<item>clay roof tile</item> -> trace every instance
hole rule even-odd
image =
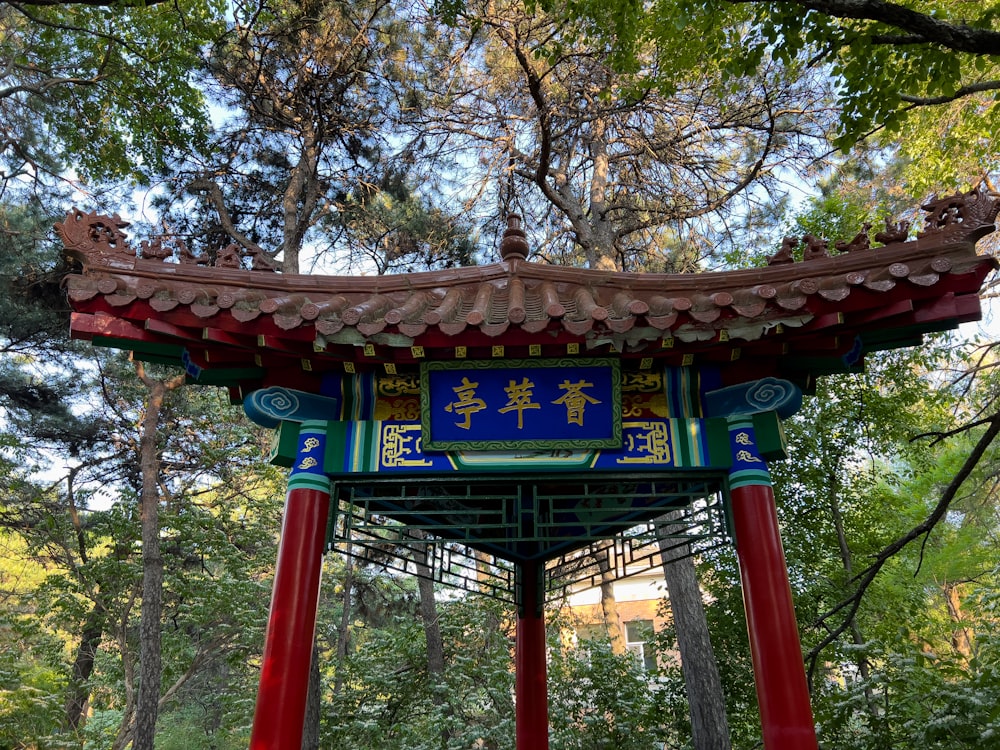
[[[883,248],[852,243],[850,252],[826,254],[824,241],[812,237],[809,262],[784,261],[756,269],[685,275],[637,274],[560,267],[526,261],[527,241],[516,221],[508,227],[506,260],[497,264],[383,277],[330,277],[293,275],[165,260],[146,248],[140,256],[128,244],[120,219],[76,212],[59,227],[65,246],[83,268],[65,279],[68,296],[74,308],[73,335],[86,338],[118,331],[144,345],[160,342],[184,346],[197,361],[211,361],[210,353],[260,369],[253,357],[290,356],[298,373],[305,359],[316,357],[318,367],[334,367],[357,356],[359,343],[375,345],[378,357],[357,359],[364,366],[393,361],[413,363],[410,347],[427,349],[426,356],[451,357],[458,346],[469,346],[469,356],[483,357],[484,335],[518,357],[529,345],[554,353],[594,353],[607,346],[624,355],[660,358],[670,362],[728,361],[734,354],[726,339],[740,339],[742,359],[753,358],[755,369],[781,368],[782,351],[838,360],[866,330],[903,329],[902,340],[974,317],[979,311],[977,292],[995,260],[975,253],[975,241],[992,231],[1000,199],[979,194],[968,198],[960,213],[942,212],[915,241],[894,234]]]

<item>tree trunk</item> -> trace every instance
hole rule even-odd
[[[160,694],[162,669],[160,637],[161,633],[163,561],[161,557],[158,513],[160,500],[159,481],[160,466],[157,443],[159,421],[166,394],[184,383],[184,376],[179,376],[167,381],[160,381],[147,376],[143,365],[137,362],[136,371],[148,390],[146,409],[142,422],[139,446],[142,481],[140,504],[143,573],[140,624],[140,663],[139,686],[136,704],[136,721],[132,750],[153,750]]]
[[[595,117],[592,122],[588,140],[588,146],[593,162],[589,195],[589,222],[593,230],[591,241],[594,244],[587,249],[588,267],[616,271],[615,257],[615,227],[607,212],[609,207],[607,201],[611,180],[611,162],[606,135],[608,123],[604,117]]]
[[[86,617],[73,665],[66,703],[64,724],[67,729],[75,731],[81,728],[85,719],[89,702],[90,689],[88,682],[93,671],[96,654],[104,633],[105,608],[99,603],[95,603]]]
[[[840,485],[837,476],[828,476],[827,481],[828,490],[831,498],[830,503],[831,514],[838,542],[843,568],[848,578],[853,577],[853,557],[848,544],[842,516],[837,499]],[[852,615],[849,620],[851,637],[855,646],[859,647],[856,664],[863,684],[863,688],[870,717],[877,722],[880,712],[880,708],[870,682],[870,664],[861,649],[865,642],[856,618]]]
[[[614,594],[615,568],[614,564],[615,544],[614,539],[601,541],[593,556],[601,575],[600,593],[602,615],[613,653],[620,655],[626,652],[626,644],[624,634]]]
[[[946,582],[942,587],[950,619],[955,626],[952,632],[952,644],[956,651],[966,659],[972,655],[972,640],[969,630],[966,625],[962,609],[961,597],[958,583]]]
[[[314,638],[305,713],[301,749],[306,750],[319,750],[321,704],[322,695],[321,684],[321,677],[319,665],[319,650],[317,642]]]
[[[130,744],[134,731],[134,724],[136,700],[135,687],[135,661],[132,656],[129,644],[129,624],[135,600],[141,589],[141,583],[133,586],[126,604],[121,611],[119,621],[115,623],[114,633],[121,655],[123,675],[123,686],[125,697],[125,704],[122,710],[122,718],[115,738],[111,746],[111,750],[123,750]]]
[[[433,581],[420,575],[418,579],[418,588],[420,604],[420,611],[427,643],[428,671],[433,681],[439,680],[444,674],[444,655],[443,642],[440,630],[435,598]]]
[[[300,253],[304,236],[311,223],[318,193],[318,183],[317,168],[319,161],[321,148],[315,133],[310,129],[305,130],[298,161],[291,170],[290,177],[282,198],[283,222],[283,272],[289,274],[300,273]]]
[[[687,545],[670,548],[670,535],[683,529],[677,523],[679,512],[673,511],[662,517],[657,529],[665,579],[676,631],[692,726],[692,742],[695,750],[727,750],[731,747],[724,698],[716,660],[710,639],[701,593],[692,559]]]
[[[349,643],[350,631],[350,625],[352,614],[353,572],[353,558],[350,553],[350,545],[345,556],[345,568],[343,584],[343,600],[341,620],[339,628],[336,649],[336,672],[333,687],[333,695],[338,696],[342,690],[344,679],[344,672]]]
[[[96,654],[104,633],[106,611],[101,601],[95,601],[85,620],[73,665],[65,703],[64,720],[64,727],[72,731],[80,729],[85,721],[89,700],[90,690],[88,682],[93,671]],[[76,504],[74,484],[77,469],[72,469],[67,480],[67,507],[76,536],[79,557],[82,564],[87,564],[89,556],[81,517]]]
[[[443,711],[444,716],[450,716],[451,712],[445,698],[444,674],[445,668],[443,638],[440,629],[431,568],[428,563],[429,546],[425,545],[415,554],[419,599],[419,606],[425,634],[427,650],[428,675],[434,705]],[[451,733],[447,724],[443,724],[440,731],[441,747],[447,748]]]

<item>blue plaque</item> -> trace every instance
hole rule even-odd
[[[421,365],[421,414],[424,450],[498,450],[531,448],[566,449],[616,448],[622,445],[620,396],[621,374],[618,361],[610,359],[551,359],[547,360],[521,360],[428,362]]]

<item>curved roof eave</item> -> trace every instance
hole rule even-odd
[[[763,268],[693,274],[641,274],[551,266],[525,261],[523,233],[516,230],[517,249],[495,264],[391,276],[306,276],[243,269],[247,260],[235,245],[220,253],[212,266],[170,237],[131,248],[120,219],[75,211],[56,227],[80,271],[67,276],[66,287],[74,311],[72,335],[170,361],[180,352],[200,371],[219,369],[219,383],[244,386],[280,380],[279,371],[293,363],[300,379],[327,369],[409,366],[425,358],[555,356],[613,353],[648,368],[655,362],[683,365],[740,361],[731,379],[773,374],[806,377],[855,366],[866,351],[916,343],[922,333],[950,328],[980,316],[978,292],[997,260],[977,253],[976,242],[994,230],[1000,199],[982,188],[927,203],[926,227],[909,241],[906,227],[896,225],[875,236],[884,246],[870,248],[867,230],[832,255],[823,241],[806,237],[805,260],[792,261],[790,240]],[[254,268],[267,269],[266,260],[252,258]]]

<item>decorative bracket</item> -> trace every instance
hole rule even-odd
[[[310,420],[334,421],[339,418],[341,406],[340,399],[279,387],[269,387],[252,392],[244,400],[244,410],[248,417],[257,424],[269,428],[276,428],[283,422],[293,422],[300,423]]]
[[[774,411],[783,419],[790,417],[800,409],[802,404],[802,391],[790,381],[768,377],[756,381],[731,386],[706,393],[704,399],[706,416],[726,417],[734,415],[750,415],[763,412]]]

